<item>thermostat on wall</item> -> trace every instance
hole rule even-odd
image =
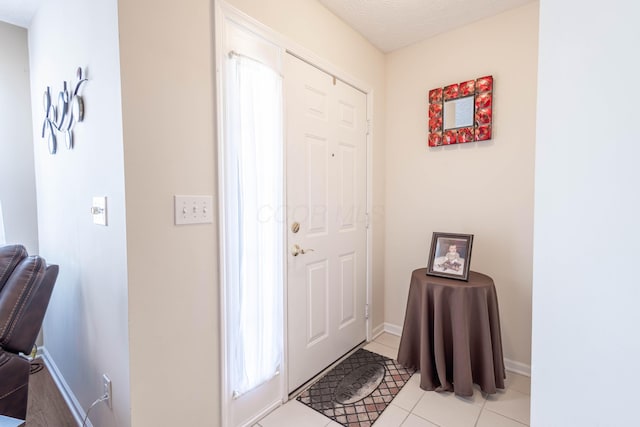
[[[91,212],[93,219],[93,223],[99,225],[107,226],[107,199],[106,195],[101,197],[93,197]]]

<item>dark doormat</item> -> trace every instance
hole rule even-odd
[[[312,386],[300,395],[297,400],[346,427],[370,427],[410,378],[415,371],[403,367],[393,360],[378,354],[362,349],[360,349],[339,364]]]

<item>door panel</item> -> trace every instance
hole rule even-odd
[[[355,129],[356,125],[355,119],[356,111],[355,107],[351,105],[347,104],[343,102],[339,102],[339,123],[340,125],[350,129]]]
[[[317,86],[305,85],[305,94],[304,98],[306,109],[306,113],[310,116],[325,120],[328,120],[328,109],[327,111],[328,97],[326,91]]]
[[[328,227],[328,219],[326,210],[323,208],[327,205],[329,196],[328,191],[328,180],[329,172],[328,157],[329,153],[327,140],[319,137],[312,137],[307,134],[307,178],[308,186],[307,190],[308,200],[307,204],[310,213],[309,222],[309,233],[319,233],[326,234]]]
[[[340,159],[338,175],[340,180],[338,184],[340,193],[340,209],[338,217],[339,225],[341,231],[353,231],[355,226],[356,214],[355,209],[358,203],[356,191],[357,191],[356,170],[356,160],[357,151],[354,146],[346,143],[339,144],[339,155]]]
[[[329,333],[329,303],[328,299],[329,289],[327,261],[323,261],[308,265],[307,268],[307,290],[308,300],[307,298],[308,333],[307,346],[312,346],[327,337]]]
[[[366,95],[298,59],[286,54],[285,63],[286,135],[287,141],[287,180],[288,278],[288,375],[290,392],[299,387],[366,338],[365,304],[366,296],[366,225],[365,220],[366,196]],[[297,232],[291,227],[297,222],[300,226]]]
[[[340,280],[341,300],[340,302],[341,312],[339,328],[347,327],[349,323],[355,321],[356,313],[357,287],[355,261],[355,252],[341,256],[339,259],[340,271]]]

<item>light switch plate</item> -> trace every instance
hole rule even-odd
[[[93,223],[99,225],[107,226],[107,197],[93,197],[91,211],[93,219]]]
[[[193,196],[175,195],[174,198],[175,222],[176,225],[213,223],[213,197],[208,195],[204,196]]]

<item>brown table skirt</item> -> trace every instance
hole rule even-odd
[[[493,281],[489,276],[471,271],[468,282],[426,275],[426,269],[417,269],[412,275],[403,329],[397,361],[406,367],[421,370],[421,388],[426,390],[445,391],[454,391],[456,395],[473,396],[473,383],[478,384],[484,392],[491,394],[504,387],[505,371],[503,357],[497,297]]]

